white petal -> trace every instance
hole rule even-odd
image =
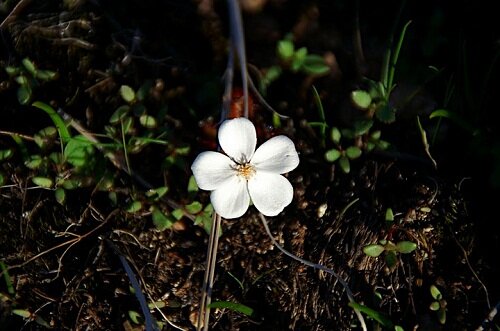
[[[276,136],[267,141],[258,148],[253,157],[251,163],[255,166],[257,170],[263,170],[269,172],[281,174],[288,172],[296,168],[299,163],[299,158],[293,142],[287,136]]]
[[[227,120],[222,123],[219,129],[218,136],[219,142],[221,147],[226,154],[237,162],[244,163],[250,160],[254,153],[257,141],[255,128],[252,122],[245,118],[236,118],[231,120]]]
[[[257,173],[248,181],[248,190],[253,203],[258,210],[263,214],[267,216],[277,216],[284,208],[290,204],[293,198],[293,187],[287,179],[281,175],[257,171]]]
[[[215,211],[224,218],[228,219],[237,218],[243,215],[247,210],[249,206],[250,200],[247,187],[247,182],[242,176],[233,176],[231,179],[225,182],[211,193],[210,199]]]
[[[209,151],[200,153],[192,164],[191,169],[197,183],[198,187],[204,190],[215,190],[230,178],[236,175],[235,170],[231,167],[235,164],[230,158],[223,154],[211,151]]]

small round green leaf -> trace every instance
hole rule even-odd
[[[394,216],[392,208],[387,208],[386,210],[385,217],[385,221],[390,222],[394,221]]]
[[[21,309],[13,309],[12,312],[14,314],[24,318],[30,318],[32,315],[29,311]]]
[[[294,45],[292,41],[288,40],[282,40],[278,42],[277,47],[277,51],[278,55],[282,60],[286,61],[290,59],[293,56],[294,52]]]
[[[414,243],[409,241],[401,241],[396,244],[398,253],[402,253],[405,254],[413,252],[417,247],[417,244]]]
[[[351,146],[346,149],[346,156],[350,159],[355,159],[361,156],[362,152],[362,151],[359,147],[355,146]]]
[[[439,302],[435,301],[431,303],[429,307],[430,310],[435,311],[439,310],[440,309],[440,305]]]
[[[34,177],[33,176],[32,181],[34,184],[44,188],[51,188],[53,184],[53,183],[52,179],[45,177]]]
[[[65,191],[63,188],[60,187],[56,189],[54,193],[55,195],[56,200],[59,204],[64,205],[64,204],[66,200],[66,196]]]
[[[109,122],[112,124],[114,124],[118,123],[126,116],[130,109],[131,108],[127,105],[119,106],[110,118]]]
[[[5,184],[6,180],[4,175],[1,171],[0,174],[0,186],[3,186]]]
[[[159,209],[155,206],[152,206],[151,209],[153,222],[158,231],[162,231],[171,228],[171,227],[175,221],[171,217],[167,216]]]
[[[371,244],[364,247],[363,248],[363,252],[367,255],[373,257],[377,257],[385,250],[384,246],[376,244]]]
[[[129,310],[128,313],[130,319],[133,323],[138,325],[143,323],[143,320],[142,315],[135,311]]]
[[[442,308],[437,311],[438,319],[440,323],[440,324],[444,325],[446,322],[446,310]]]
[[[431,285],[430,288],[430,292],[432,296],[435,300],[440,300],[442,299],[442,295],[440,291],[435,285]]]
[[[126,103],[131,103],[136,100],[136,96],[134,91],[130,86],[124,85],[123,84],[120,88],[120,93],[124,101],[128,102]]]
[[[21,85],[17,90],[17,97],[18,101],[21,105],[25,105],[29,103],[31,99],[32,95],[32,93],[31,88],[27,85]]]
[[[363,90],[356,90],[351,92],[351,98],[354,105],[358,108],[364,110],[368,108],[371,105],[372,99],[369,93]]]
[[[386,103],[385,103],[380,106],[377,109],[375,113],[376,117],[382,122],[386,123],[390,123],[394,122],[396,118],[395,115],[395,109]]]
[[[29,59],[28,58],[24,58],[22,61],[22,65],[25,67],[28,72],[34,75],[35,74],[37,69],[36,68],[35,64]]]
[[[335,149],[330,149],[332,150],[328,150],[325,154],[325,159],[329,162],[334,162],[341,156],[341,152],[339,150]]]
[[[391,269],[392,269],[395,267],[396,267],[398,261],[397,256],[397,254],[393,251],[387,251],[385,258],[386,265]]]
[[[341,156],[338,162],[339,162],[339,165],[344,173],[348,174],[350,171],[350,164],[349,159],[345,156]]]
[[[38,70],[35,75],[35,77],[39,79],[44,81],[48,81],[55,80],[58,76],[57,72],[52,71],[48,70]]]
[[[14,154],[12,149],[2,149],[4,150],[0,150],[0,161],[2,161],[10,159],[13,155]]]
[[[196,214],[200,212],[203,208],[202,204],[200,202],[196,201],[192,202],[192,203],[185,206],[186,211],[187,211],[191,214]]]
[[[132,201],[126,208],[126,212],[130,213],[134,213],[137,212],[142,209],[142,203],[139,201]]]
[[[328,73],[330,70],[330,68],[326,63],[323,57],[320,56],[315,54],[311,54],[306,56],[302,65],[302,68],[304,72],[308,74],[321,75]]]
[[[340,142],[341,136],[342,136],[340,131],[337,127],[333,127],[330,132],[332,141],[336,144],[338,144]]]
[[[141,115],[139,119],[141,125],[146,128],[151,129],[153,129],[157,127],[157,122],[155,118],[149,115],[143,114],[145,115]]]

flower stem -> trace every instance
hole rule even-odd
[[[263,214],[259,213],[259,216],[262,222],[264,227],[274,246],[275,246],[282,252],[289,257],[307,266],[324,271],[334,276],[337,280],[344,288],[347,296],[350,302],[355,302],[353,294],[345,280],[343,280],[334,270],[330,269],[323,265],[314,263],[310,261],[303,259],[297,256],[283,248],[275,239],[272,234],[269,228],[266,220]],[[367,330],[366,324],[363,317],[360,312],[356,309],[354,309],[355,312],[363,330]]]

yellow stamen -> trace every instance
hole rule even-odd
[[[255,170],[254,166],[248,163],[244,164],[238,164],[236,167],[236,169],[238,173],[238,175],[243,177],[247,180],[248,180],[255,174]]]

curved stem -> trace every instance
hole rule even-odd
[[[303,259],[297,256],[283,248],[275,239],[272,234],[269,228],[266,220],[263,214],[259,213],[259,216],[263,224],[265,229],[273,244],[275,246],[282,252],[289,257],[303,264],[313,268],[321,270],[334,276],[344,288],[347,296],[350,302],[355,302],[353,294],[345,280],[343,280],[334,270],[330,269],[323,265],[314,263],[310,261]],[[360,310],[354,309],[355,312],[363,330],[367,330],[366,324]]]

